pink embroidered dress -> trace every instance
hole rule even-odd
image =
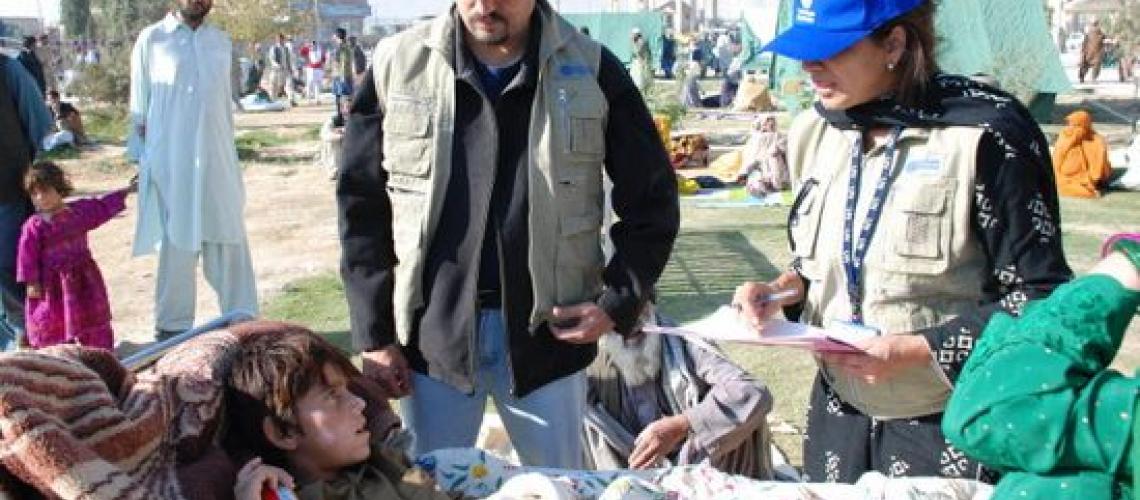
[[[88,246],[87,233],[103,224],[125,209],[126,189],[95,197],[68,202],[67,208],[49,217],[36,213],[23,224],[18,248],[17,281],[24,283],[38,283],[42,291],[39,298],[27,297],[25,315],[27,338],[34,348],[73,342],[86,346],[110,349],[114,346],[110,310],[106,288],[100,271]]]

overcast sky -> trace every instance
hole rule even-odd
[[[373,7],[373,15],[382,18],[398,18],[417,17],[439,12],[454,0],[370,0]],[[0,0],[0,16],[15,16],[44,17],[48,24],[57,24],[59,16],[59,0]],[[608,9],[611,0],[548,0],[566,12],[597,11]],[[719,0],[720,15],[723,17],[735,15],[744,0]],[[634,4],[634,0],[620,0],[621,4],[629,6]]]

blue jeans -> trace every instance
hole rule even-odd
[[[512,383],[508,357],[507,336],[501,309],[483,309],[480,319],[475,387],[473,394],[466,394],[447,384],[418,373],[413,376],[413,395],[400,401],[404,422],[414,435],[413,456],[443,448],[474,446],[484,413],[487,397],[493,397],[495,405],[523,465],[578,469],[583,468],[582,428],[586,395],[586,379],[584,370],[553,381],[520,399],[509,393]]]
[[[335,96],[339,97],[344,96],[351,96],[353,93],[353,82],[350,78],[342,77],[337,77],[333,79],[332,86],[332,90]]]
[[[340,77],[333,78],[332,86],[332,90],[335,97],[335,109],[334,116],[336,116],[343,120],[347,119],[347,116],[342,116],[341,101],[346,97],[350,98],[353,94],[353,82],[350,78]]]
[[[16,282],[16,266],[18,241],[23,223],[30,214],[30,207],[23,201],[0,203],[0,351],[13,350],[23,336],[25,290],[23,285]]]

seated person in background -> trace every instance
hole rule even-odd
[[[1093,130],[1091,115],[1087,111],[1079,110],[1069,114],[1066,118],[1067,125],[1060,133],[1054,148],[1053,161],[1058,191],[1061,196],[1088,198],[1099,197],[1109,181],[1112,171],[1108,156],[1108,149],[1104,138]]]
[[[70,132],[73,136],[75,145],[79,146],[91,144],[91,140],[87,137],[81,115],[75,107],[69,103],[62,101],[59,92],[55,90],[50,90],[47,94],[47,104],[58,129],[62,131]]]
[[[599,354],[587,370],[588,386],[585,430],[588,462],[599,470],[623,468],[643,469],[661,466],[666,461],[674,465],[708,463],[721,471],[766,480],[773,476],[770,452],[770,434],[766,419],[774,400],[765,385],[733,363],[711,344],[700,345],[678,337],[649,334],[624,339],[615,333],[608,333],[599,340]],[[648,325],[661,320],[650,303],[643,317]]]
[[[411,465],[400,448],[389,444],[399,421],[385,408],[381,410],[393,426],[370,426],[365,416],[366,401],[349,389],[349,383],[366,383],[344,355],[325,340],[303,327],[267,322],[264,332],[242,338],[226,386],[226,421],[229,426],[222,444],[236,463],[244,463],[235,486],[236,500],[260,500],[264,488],[274,490],[283,486],[296,491],[300,500],[326,500],[376,498],[403,500],[445,500],[453,497],[438,490],[429,475]],[[385,435],[372,434],[368,429],[382,429]]]
[[[993,317],[962,371],[942,421],[942,429],[947,439],[972,457],[1005,473],[992,498],[1109,499],[1132,499],[1140,464],[1133,432],[1140,432],[1136,417],[1140,379],[1128,377],[1109,367],[1140,304],[1140,232],[1113,237],[1106,245],[1109,255],[1091,270],[1090,274],[1057,288],[1049,298],[1029,303],[1018,319],[1001,313]]]
[[[352,96],[343,96],[340,100],[339,112],[330,117],[322,126],[320,130],[321,148],[318,163],[328,171],[330,179],[336,180],[340,168],[341,162],[342,145],[344,136],[345,120],[351,108]]]
[[[778,130],[776,116],[769,115],[756,122],[742,153],[741,169],[737,176],[737,184],[747,184],[749,192],[755,196],[761,196],[789,188],[789,174],[786,156],[787,148],[787,135]]]

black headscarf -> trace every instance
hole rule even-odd
[[[937,74],[931,80],[916,106],[908,106],[897,102],[891,97],[885,97],[844,110],[828,110],[817,101],[815,109],[831,125],[842,130],[859,130],[877,126],[930,128],[954,126],[983,127],[1005,154],[1005,160],[1019,160],[1027,167],[1036,169],[1051,187],[1043,186],[1042,192],[1052,212],[1059,211],[1052,163],[1046,138],[1026,107],[1009,93],[959,75]],[[986,165],[979,163],[978,168],[996,168],[1000,165]],[[1054,220],[1060,221],[1059,213],[1053,213]]]

